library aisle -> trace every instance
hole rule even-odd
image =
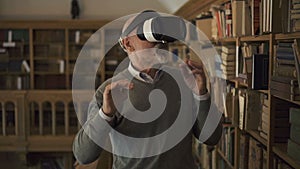
[[[91,40],[97,44],[88,46],[88,54],[95,63],[98,57],[104,57],[94,77],[83,72],[79,76],[86,81],[94,80],[97,87],[113,76],[117,67],[128,56],[119,44],[110,40],[119,38],[122,31],[120,26],[98,31],[102,27],[118,17],[147,9],[152,9],[182,17],[193,24],[206,35],[218,53],[215,63],[217,80],[226,80],[226,86],[222,106],[218,107],[223,116],[222,135],[217,145],[211,146],[193,140],[194,160],[200,169],[300,169],[300,87],[299,83],[300,77],[300,0],[190,0],[141,2],[134,0],[129,2],[103,1],[80,2],[81,7],[80,18],[71,19],[70,10],[73,0],[67,3],[57,0],[46,2],[39,2],[28,0],[28,7],[9,0],[1,0],[0,5],[0,168],[27,169],[110,169],[114,161],[112,154],[106,151],[93,163],[86,165],[80,165],[73,155],[72,146],[75,135],[82,127],[78,120],[86,120],[83,110],[88,109],[91,98],[82,96],[74,102],[72,96],[72,82],[77,59],[86,42]],[[198,58],[188,45],[177,41],[169,44],[166,49],[181,58]],[[189,31],[193,44],[205,48],[207,44],[200,43],[202,35],[197,34],[194,29]],[[84,85],[77,85],[79,92],[86,89]],[[114,3],[119,3],[121,7],[116,7]]]

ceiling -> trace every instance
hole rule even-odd
[[[122,16],[130,14],[139,12],[145,9],[152,9],[160,12],[167,13],[173,13],[186,2],[189,0],[122,0],[78,0],[80,5],[81,10],[80,19],[116,19]],[[0,0],[0,19],[62,19],[66,19],[70,18],[71,0]]]

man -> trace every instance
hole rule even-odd
[[[199,136],[207,118],[210,106],[210,99],[208,91],[206,87],[206,78],[201,64],[194,62],[190,60],[186,60],[186,64],[190,69],[192,73],[192,79],[190,72],[186,70],[184,65],[181,65],[179,69],[170,68],[161,63],[158,59],[154,59],[157,52],[156,48],[159,43],[141,39],[137,34],[137,28],[134,26],[129,32],[127,27],[132,27],[132,23],[136,22],[137,16],[131,18],[124,24],[122,37],[120,41],[121,45],[127,53],[130,60],[130,63],[127,69],[117,75],[113,80],[109,79],[98,88],[94,97],[90,104],[88,112],[88,120],[84,125],[84,129],[81,129],[74,140],[73,150],[76,158],[80,163],[85,164],[92,162],[98,158],[102,149],[98,142],[110,142],[114,156],[113,165],[113,169],[133,169],[137,168],[146,169],[196,169],[192,152],[192,141],[193,137],[199,138]],[[161,139],[158,145],[153,142],[145,142],[143,147],[134,146],[116,135],[116,131],[127,136],[141,139],[155,136],[163,133],[167,130],[176,122],[181,110],[188,116],[183,117],[182,125],[188,124],[194,122],[188,130],[176,145],[166,148],[173,139],[173,135]],[[150,98],[149,94],[156,89],[163,91],[166,98],[165,107],[162,114],[152,120],[140,122],[135,121],[134,117],[141,115],[145,117],[149,115],[140,112],[146,112],[150,109],[158,107],[157,105],[151,105],[153,100],[159,104],[161,97]],[[199,140],[209,145],[215,145],[221,136],[222,130],[220,123],[218,125],[207,140]],[[198,103],[200,109],[196,109],[198,114],[194,121],[190,119],[195,112],[194,103]],[[104,121],[112,127],[115,131],[113,132],[107,129],[100,121]],[[185,105],[179,104],[185,101]],[[136,115],[131,112],[137,111]],[[157,12],[152,15],[157,16]],[[179,77],[179,81],[175,78]]]

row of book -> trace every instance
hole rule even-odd
[[[238,49],[238,53],[236,71],[236,76],[246,84],[252,89],[257,90],[264,90],[268,89],[269,61],[269,54],[268,56],[269,50],[269,45],[266,43],[243,43]]]
[[[239,121],[239,129],[249,131],[251,130],[258,131],[260,136],[266,140],[268,140],[269,133],[270,129],[270,108],[268,95],[263,93],[258,92],[254,90],[248,89],[239,89],[238,93]],[[293,106],[293,104],[289,102],[283,101],[279,99],[274,100],[273,111],[275,119],[274,127],[274,131],[273,135],[275,143],[287,143],[289,136],[290,131],[289,116],[289,108]]]
[[[300,100],[300,93],[298,85],[299,71],[299,63],[298,59],[300,56],[298,51],[299,49],[298,44],[296,39],[294,42],[280,42],[274,47],[276,52],[274,68],[273,75],[271,78],[270,87],[271,93],[282,98],[294,101]]]
[[[52,43],[54,44],[42,44],[34,45],[33,54],[34,52],[34,57],[64,57],[65,55],[65,49],[64,44],[58,44]]]
[[[290,137],[288,140],[288,146],[287,151],[290,156],[299,161],[300,161],[300,121],[299,123],[300,115],[300,109],[298,108],[290,108],[289,113],[289,121],[291,125],[290,128]]]
[[[239,159],[240,157],[239,164],[239,168],[242,169],[247,169],[245,168],[254,169],[266,169],[267,167],[267,152],[264,148],[263,145],[251,137],[247,135],[242,134],[240,137],[240,146]]]
[[[35,30],[34,33],[34,37],[33,35],[34,42],[39,43],[53,43],[51,42],[64,43],[65,41],[65,31],[63,30],[50,30],[52,31],[46,30]]]
[[[234,139],[235,131],[233,127],[224,127],[223,129],[223,133],[220,140],[218,144],[218,148],[223,154],[232,165],[234,165],[234,142],[235,144]]]
[[[289,31],[293,32],[300,31],[300,0],[294,0],[290,1],[287,2],[289,2],[289,6],[291,10],[289,12]]]
[[[232,37],[252,35],[259,35],[272,32],[274,33],[285,32],[294,32],[300,30],[300,0],[233,0],[217,6],[213,5],[210,10],[212,17],[201,17],[196,20],[199,22],[200,29],[204,30],[207,36],[212,39],[216,39],[226,37]],[[209,31],[205,31],[209,29]]]
[[[29,75],[20,75],[14,76],[0,75],[0,89],[3,90],[13,90],[17,89],[18,90],[29,89],[30,87],[30,79]]]
[[[19,29],[11,30],[4,29],[0,30],[0,42],[16,42],[14,41],[21,42],[28,42],[29,40],[29,31],[24,29]]]
[[[269,133],[269,129],[270,123],[269,124],[270,110],[270,105],[268,95],[264,94],[262,96],[262,102],[261,117],[261,121],[259,127],[258,125],[258,129],[260,136],[266,140],[268,140]]]

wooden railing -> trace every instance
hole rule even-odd
[[[81,126],[77,117],[79,117],[80,121],[84,122],[86,118],[86,111],[92,95],[86,93],[91,91],[77,91],[80,97],[76,97],[76,102],[73,102],[71,90],[30,90],[28,91],[0,91],[0,129],[1,127],[0,136],[0,151],[24,151],[71,151],[72,142],[76,133]]]

